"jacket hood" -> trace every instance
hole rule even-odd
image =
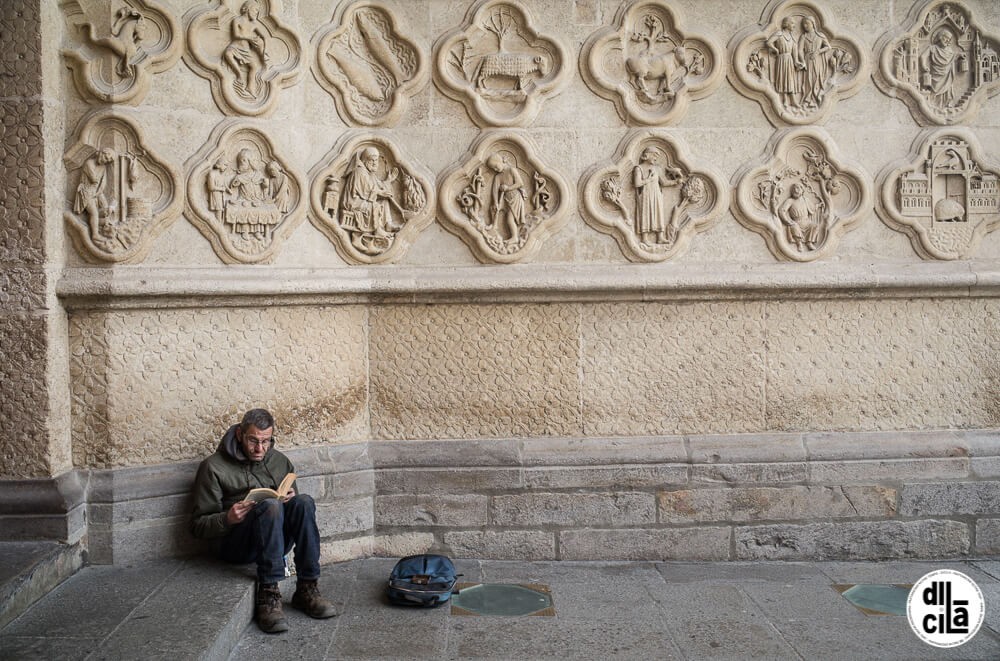
[[[236,431],[239,427],[239,424],[233,424],[223,436],[217,449],[222,451],[227,455],[237,461],[243,463],[249,463],[250,459],[246,455],[236,437]],[[265,456],[265,460],[274,447],[273,441]]]

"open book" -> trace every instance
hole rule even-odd
[[[255,488],[250,490],[245,497],[243,501],[259,502],[269,498],[276,498],[280,500],[286,496],[296,478],[296,474],[290,471],[283,479],[276,490],[268,488]]]

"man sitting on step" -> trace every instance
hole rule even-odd
[[[294,470],[287,456],[274,449],[274,418],[265,409],[253,409],[245,414],[241,423],[231,426],[223,437],[215,453],[201,463],[195,481],[192,532],[198,538],[216,540],[220,556],[231,563],[257,563],[257,580],[255,618],[261,630],[268,633],[287,632],[288,625],[283,612],[278,582],[285,577],[285,557],[294,545],[297,583],[291,604],[313,618],[327,618],[336,615],[333,605],[320,595],[318,588],[320,547],[314,500],[309,495],[297,493],[297,485],[293,483],[289,492],[280,499],[272,497],[255,502],[245,499],[251,489],[264,487],[276,490],[283,478]]]

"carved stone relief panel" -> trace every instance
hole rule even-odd
[[[78,251],[90,260],[121,263],[141,262],[148,254],[154,239],[180,214],[182,201],[180,176],[173,167],[159,159],[144,142],[142,131],[134,120],[122,115],[104,111],[90,115],[82,122],[74,143],[64,155],[70,188],[64,216]]]
[[[663,134],[643,130],[628,136],[621,142],[611,162],[596,165],[585,177],[582,184],[584,217],[592,227],[615,238],[626,257],[635,262],[660,262],[682,253],[696,234],[708,228],[726,205],[726,186],[716,174],[689,166],[677,141]]]
[[[390,126],[396,124],[406,109],[409,98],[424,88],[428,81],[427,59],[414,42],[401,35],[393,16],[381,3],[368,0],[360,0],[339,11],[339,17],[316,33],[313,39],[316,48],[315,73],[318,82],[335,99],[340,117],[349,124],[367,126]]]
[[[732,179],[737,182],[736,195],[731,207],[738,220],[764,237],[770,250],[778,259],[805,262],[828,256],[834,252],[840,237],[860,221],[870,205],[869,177],[860,167],[842,160],[834,143],[821,129],[816,128],[782,129],[769,142],[764,154],[757,162],[743,167]]]
[[[272,110],[280,90],[293,84],[301,72],[302,49],[298,36],[280,21],[270,0],[216,0],[214,4],[194,8],[185,14],[188,48],[184,59],[197,74],[209,80],[216,104],[226,113],[254,116],[265,115]]]
[[[526,8],[514,0],[480,0],[468,12],[464,24],[438,39],[434,46],[435,60],[435,80],[443,93],[465,105],[473,121],[480,126],[525,126],[531,123],[537,114],[544,98],[558,93],[572,75],[570,53],[561,40],[540,34],[533,26],[533,22]]]
[[[278,154],[268,137],[256,129],[236,120],[228,120],[216,127],[208,141],[187,163],[187,216],[210,241],[217,254],[225,263],[254,263],[271,261],[281,244],[302,220],[303,193],[302,178]]]
[[[528,259],[536,253],[542,243],[564,223],[572,203],[570,186],[558,172],[549,168],[535,155],[536,149],[527,137],[509,132],[493,132],[480,137],[459,162],[442,175],[439,190],[442,224],[462,239],[482,262],[511,263]]]
[[[899,98],[907,105],[915,120],[922,125],[934,124],[949,125],[971,121],[988,98],[1000,93],[1000,38],[984,32],[974,23],[970,9],[962,2],[925,1],[912,8],[905,24],[888,31],[878,40],[875,50],[879,55],[879,63],[874,78],[879,87],[888,95]]]
[[[747,27],[732,39],[730,80],[740,93],[758,101],[768,118],[776,126],[820,123],[832,112],[838,100],[856,94],[868,77],[869,68],[867,52],[855,38],[841,34],[819,6],[813,2],[787,0],[779,3],[772,2],[761,24]]]
[[[0,253],[0,263],[19,262],[42,266],[46,259],[46,203],[45,186],[46,178],[44,126],[44,101],[15,98],[0,102],[0,159]]]
[[[678,11],[661,0],[628,2],[619,9],[611,25],[596,31],[585,43],[581,57],[581,71],[585,81],[595,93],[613,102],[625,122],[649,125],[664,125],[679,120],[685,113],[689,100],[703,98],[712,92],[722,80],[724,66],[721,60],[720,49],[710,40],[685,34]]]
[[[401,157],[401,150],[385,137],[366,135],[362,136],[347,136],[310,172],[311,188],[311,222],[333,241],[338,251],[346,261],[357,264],[389,263],[401,257],[419,233],[434,220],[435,199],[431,177],[409,159]]]
[[[72,69],[76,88],[85,99],[98,102],[139,104],[148,92],[153,74],[167,70],[180,58],[182,49],[180,25],[171,13],[154,0],[123,0],[110,4],[106,0],[63,0],[61,7],[70,26],[69,34],[78,46],[63,51],[67,65]]]
[[[909,156],[888,166],[880,173],[877,183],[880,194],[876,209],[888,225],[908,234],[916,252],[926,259],[959,259],[972,257],[982,238],[1000,225],[1000,170],[995,164],[992,168],[984,161],[982,149],[971,131],[957,127],[949,130],[924,131],[914,143]]]

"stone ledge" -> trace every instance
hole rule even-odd
[[[780,264],[734,265],[726,263],[696,265],[568,265],[534,264],[498,266],[433,267],[268,268],[245,266],[198,268],[119,266],[112,268],[66,268],[55,289],[68,309],[139,309],[190,306],[194,300],[199,306],[322,305],[360,303],[409,303],[482,302],[487,295],[491,303],[609,301],[658,301],[841,298],[943,297],[1000,296],[1000,270],[993,261],[971,261],[911,264]]]
[[[331,560],[375,554],[437,550],[491,557],[515,557],[518,548],[536,558],[589,559],[670,558],[704,559],[809,558],[930,557],[989,552],[997,547],[1000,481],[975,471],[973,462],[995,462],[1000,451],[1000,430],[817,434],[774,433],[725,436],[503,439],[496,441],[385,441],[289,450],[301,476],[300,489],[316,497],[322,521],[324,557]],[[37,534],[60,540],[69,528],[88,533],[92,562],[113,563],[185,555],[198,548],[186,533],[190,491],[198,462],[70,473],[53,480],[7,481],[0,490],[0,521],[7,535]],[[664,548],[662,543],[683,538],[685,531],[710,529],[699,543]],[[877,538],[904,545],[895,556]],[[635,549],[623,547],[630,535],[637,536]],[[768,551],[766,539],[782,539]],[[748,546],[738,550],[733,540],[743,540]],[[859,533],[855,542],[842,535]]]

